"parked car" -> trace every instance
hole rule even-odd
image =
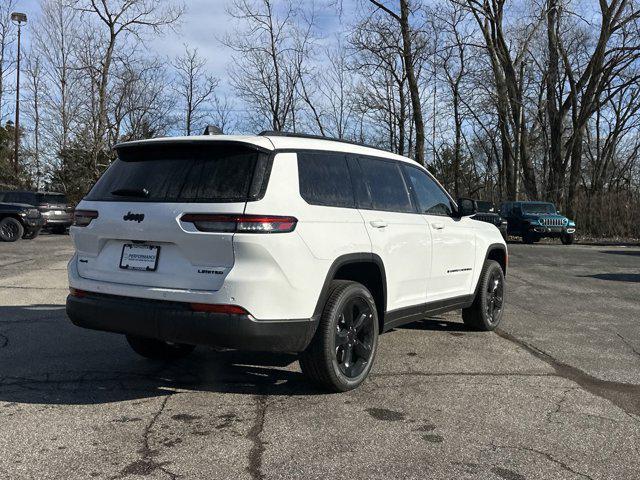
[[[498,212],[498,210],[494,203],[489,201],[476,201],[476,208],[478,213],[471,218],[495,225],[498,229],[505,240],[507,239],[507,222]]]
[[[33,239],[38,235],[44,223],[44,219],[37,209],[29,205],[9,203],[0,203],[0,240],[7,242],[14,242],[21,238],[26,239]]]
[[[335,392],[356,388],[368,374],[376,356],[379,333],[450,310],[461,309],[464,322],[472,329],[494,330],[503,316],[504,276],[508,264],[505,241],[493,226],[473,220],[473,200],[456,203],[424,167],[407,158],[377,149],[323,138],[262,132],[261,136],[207,136],[136,141],[116,145],[117,158],[78,206],[71,231],[76,251],[68,266],[70,291],[66,308],[71,322],[82,327],[125,334],[134,351],[148,358],[177,358],[189,354],[196,345],[210,345],[252,351],[298,352],[302,371],[312,380]]]
[[[507,202],[502,204],[500,208],[500,214],[508,220],[508,234],[522,237],[523,243],[533,243],[538,241],[542,238],[560,238],[563,244],[568,245],[573,244],[576,228],[575,222],[562,215],[556,208],[553,203],[545,202],[528,202]]]
[[[45,229],[57,234],[63,234],[73,222],[73,213],[74,209],[69,203],[65,195],[61,193],[49,192],[13,191],[0,191],[0,201],[6,202],[26,204],[34,206],[41,212],[45,222]]]

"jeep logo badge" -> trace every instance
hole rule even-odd
[[[146,215],[142,214],[135,214],[130,211],[125,215],[123,216],[123,220],[126,221],[135,221],[139,223],[143,221]]]

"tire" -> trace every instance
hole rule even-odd
[[[24,233],[24,229],[21,223],[17,219],[10,217],[6,217],[0,221],[0,240],[7,242],[14,242],[18,240],[22,237]]]
[[[138,354],[146,358],[157,360],[174,360],[186,357],[195,349],[196,346],[184,344],[174,344],[155,339],[126,335],[127,340],[132,349]]]
[[[40,232],[39,228],[38,230],[35,230],[28,233],[23,234],[22,239],[29,240],[35,239],[38,236]]]
[[[465,325],[474,330],[489,331],[494,330],[499,324],[502,318],[504,309],[504,274],[499,263],[493,260],[487,260],[484,264],[480,277],[477,292],[473,304],[469,307],[462,310],[462,315]]]
[[[353,281],[338,280],[331,283],[328,296],[315,335],[307,349],[300,355],[299,360],[302,371],[313,382],[328,390],[335,392],[342,392],[354,389],[360,385],[370,372],[377,352],[378,334],[378,318],[375,301],[368,289],[361,284]]]
[[[66,233],[66,227],[62,226],[56,226],[51,228],[51,232],[54,234],[61,235]]]
[[[525,244],[533,244],[535,241],[535,237],[532,235],[528,233],[524,233],[522,236],[522,242]]]
[[[562,244],[566,245],[570,245],[574,243],[574,239],[575,235],[573,234],[563,234],[561,237]]]

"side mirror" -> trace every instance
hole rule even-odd
[[[477,206],[475,200],[467,198],[460,198],[457,203],[458,205],[458,209],[457,216],[460,218],[467,216],[471,216],[477,213]]]

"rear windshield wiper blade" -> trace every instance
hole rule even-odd
[[[149,192],[146,188],[138,189],[133,189],[121,188],[110,192],[113,196],[135,197],[146,198],[149,196]]]

